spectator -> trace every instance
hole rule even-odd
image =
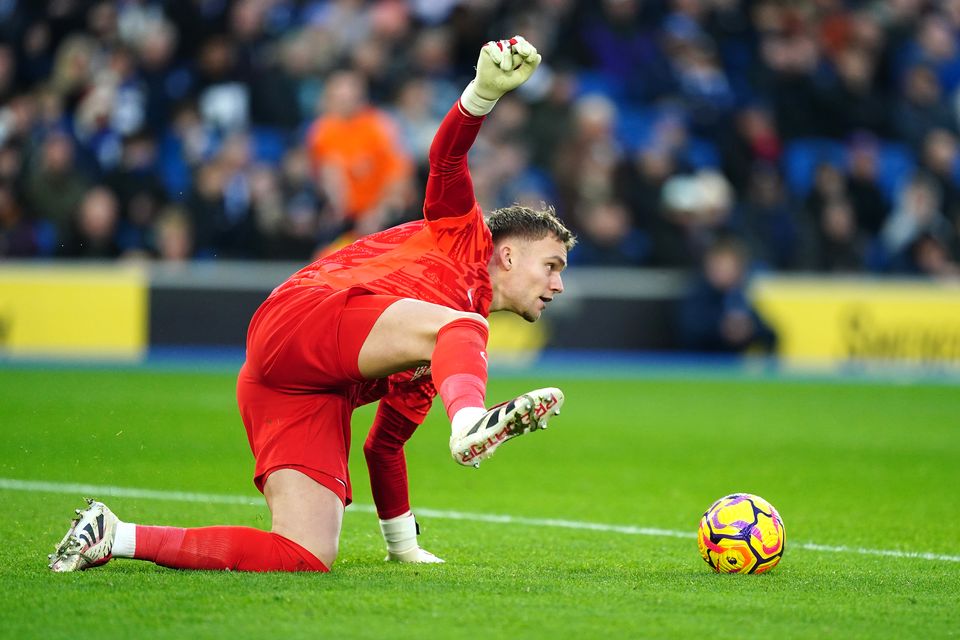
[[[103,182],[116,196],[119,202],[122,224],[118,240],[124,250],[148,251],[151,245],[150,233],[159,211],[167,201],[166,191],[156,173],[157,161],[156,141],[145,131],[140,131],[126,137],[123,141],[120,161],[116,168],[106,175]]]
[[[322,50],[324,43],[311,38],[309,29],[291,34],[282,41],[276,54],[279,58],[278,77],[271,81],[284,85],[278,89],[283,92],[292,91],[295,102],[296,112],[287,114],[286,110],[289,106],[284,99],[283,116],[275,118],[274,126],[283,126],[288,118],[296,117],[296,123],[292,130],[297,131],[315,115],[316,106],[322,92],[323,78],[321,71],[321,63],[324,59]]]
[[[75,162],[75,146],[71,138],[64,132],[51,132],[43,141],[35,158],[29,163],[24,176],[24,195],[28,214],[49,221],[54,227],[59,237],[66,238],[72,223],[72,216],[79,206],[90,184],[82,172],[77,170]]]
[[[820,52],[814,40],[800,33],[785,35],[768,35],[760,42],[760,51],[757,89],[771,100],[777,129],[785,139],[791,139],[829,134],[830,121],[824,114],[821,104],[819,88],[813,79],[820,63]]]
[[[22,39],[15,37],[11,41],[21,43],[19,52],[17,65],[18,75],[21,85],[28,87],[32,87],[49,80],[54,64],[54,54],[51,30],[46,22],[38,20],[32,20],[30,26],[25,26]]]
[[[223,133],[245,130],[250,122],[250,82],[238,60],[237,45],[225,35],[214,35],[204,42],[198,57],[198,85],[197,104],[204,123],[216,130]]]
[[[557,151],[572,125],[574,96],[577,81],[570,73],[557,73],[552,76],[543,95],[531,105],[531,114],[527,132],[531,146],[531,163],[542,170],[550,172]],[[537,74],[543,73],[545,67],[541,66]]]
[[[881,254],[879,268],[899,273],[911,273],[915,268],[911,251],[913,246],[921,236],[928,234],[936,238],[952,238],[954,232],[950,224],[941,211],[941,194],[935,181],[927,174],[917,172],[900,191],[895,209],[882,229],[880,240]]]
[[[435,98],[432,84],[424,78],[417,77],[405,81],[400,86],[392,115],[398,126],[406,153],[415,163],[422,184],[425,184],[426,173],[428,166],[427,160],[430,144],[434,134],[441,120],[441,116],[434,109]]]
[[[109,189],[96,186],[87,192],[73,218],[73,223],[65,241],[61,243],[58,254],[65,257],[92,259],[106,259],[119,257],[122,252],[116,238],[119,216],[119,207],[115,196]]]
[[[186,202],[193,216],[192,223],[195,233],[198,256],[239,259],[257,257],[260,250],[260,240],[252,209],[251,160],[248,136],[238,132],[227,138],[213,161],[201,166],[195,189]]]
[[[301,111],[299,89],[303,79],[309,72],[309,63],[304,67],[296,67],[302,61],[297,57],[305,52],[303,42],[296,37],[270,44],[266,41],[260,41],[263,35],[255,35],[258,30],[262,29],[264,16],[255,16],[251,6],[257,3],[247,2],[236,7],[235,16],[246,16],[246,22],[256,22],[245,27],[248,32],[246,54],[250,59],[245,63],[250,66],[250,96],[251,120],[254,124],[289,131],[295,131],[305,119]]]
[[[559,200],[562,212],[571,211],[581,199],[604,199],[613,194],[614,171],[621,158],[622,149],[614,130],[618,113],[616,104],[604,96],[592,94],[580,98],[574,103],[572,129],[557,148],[552,169],[558,189]]]
[[[68,239],[69,221],[95,179],[120,200],[117,238],[122,250],[153,251],[157,212],[167,199],[183,203],[194,230],[197,256],[260,257],[300,256],[355,226],[360,233],[409,217],[421,205],[409,185],[425,156],[424,136],[459,95],[461,76],[470,73],[478,46],[496,23],[530,36],[551,63],[519,94],[501,104],[475,147],[477,187],[491,205],[554,199],[560,212],[585,225],[579,203],[618,200],[628,207],[632,227],[651,238],[651,264],[691,268],[718,234],[739,232],[758,258],[782,269],[805,263],[827,270],[856,268],[863,245],[888,226],[894,183],[890,160],[919,165],[935,180],[950,234],[907,234],[891,257],[885,239],[869,244],[868,263],[882,270],[923,273],[915,256],[951,252],[960,219],[960,191],[956,174],[960,81],[958,2],[786,3],[775,0],[554,1],[532,3],[272,2],[245,0],[234,2],[96,2],[59,2],[54,12],[37,3],[5,3],[0,31],[0,182],[11,187],[19,205],[13,229],[31,228],[41,256]],[[683,209],[700,196],[695,172],[719,165],[733,189],[716,219]],[[128,144],[143,132],[157,144],[157,165],[130,167]],[[818,146],[836,168],[819,170],[812,192],[805,192],[807,166],[796,150]],[[758,163],[791,179],[775,189],[755,185]],[[312,167],[309,186],[286,172],[309,156]],[[239,167],[222,148],[239,148],[232,140],[249,139]],[[337,130],[321,153],[316,133]],[[785,220],[792,216],[801,233],[785,233]],[[304,140],[325,91],[324,109]],[[158,175],[166,193],[158,193],[150,174]],[[829,145],[808,138],[833,137]]]
[[[673,64],[673,81],[676,85],[678,96],[689,118],[694,133],[706,137],[719,136],[721,125],[726,121],[734,106],[735,96],[718,58],[714,44],[696,27],[689,27],[692,32],[676,39],[669,56]],[[688,21],[678,16],[671,16],[679,20]]]
[[[633,100],[653,99],[662,95],[670,85],[669,66],[658,46],[654,35],[644,28],[640,20],[641,3],[636,0],[603,0],[597,7],[585,12],[578,30],[578,39],[574,45],[575,62],[596,71],[599,77],[611,89]],[[644,69],[644,74],[635,73],[636,69]]]
[[[861,272],[865,267],[869,236],[858,227],[853,207],[850,202],[841,198],[823,201],[818,210],[813,212],[816,225],[816,240],[811,252],[807,257],[806,266],[816,271],[828,273],[852,273]]]
[[[614,200],[590,203],[585,201],[578,209],[577,224],[582,231],[578,239],[577,251],[570,256],[573,263],[584,265],[620,266],[641,266],[648,260],[650,252],[650,242],[646,235],[631,226],[630,214],[624,204]]]
[[[680,341],[684,349],[715,353],[740,354],[752,349],[770,353],[776,348],[776,334],[763,320],[748,298],[747,291],[748,282],[746,249],[740,242],[729,239],[720,239],[709,247],[704,255],[702,270],[681,302],[679,318]]]
[[[69,37],[58,47],[50,81],[51,89],[67,103],[69,111],[73,109],[84,95],[89,87],[94,73],[94,61],[97,51],[97,44],[95,40],[87,35],[75,34]]]
[[[795,270],[801,266],[803,249],[809,242],[809,234],[795,214],[793,203],[789,199],[782,180],[775,167],[768,165],[756,165],[751,175],[750,187],[739,213],[741,218],[740,223],[752,255],[765,266],[780,271]]]
[[[837,199],[847,198],[846,178],[837,166],[829,162],[821,162],[815,167],[813,185],[805,200],[805,209],[814,217],[818,217],[823,206],[826,202]]]
[[[355,72],[341,71],[330,76],[324,93],[322,114],[313,124],[308,134],[307,144],[321,189],[328,194],[338,215],[362,235],[388,226],[407,205],[410,194],[411,165],[402,148],[395,125],[383,111],[368,104],[363,78]]]
[[[895,111],[895,130],[899,137],[915,150],[919,150],[928,133],[934,129],[944,129],[957,132],[957,118],[950,106],[944,101],[942,88],[936,74],[927,65],[917,64],[908,68],[904,77],[902,91],[896,102]]]
[[[189,217],[184,209],[177,205],[169,205],[162,210],[154,223],[153,236],[155,240],[155,248],[157,259],[167,263],[182,263],[190,259],[193,255],[193,232]]]
[[[145,96],[144,113],[144,125],[146,129],[156,132],[162,132],[173,118],[175,106],[187,99],[195,81],[194,75],[186,65],[176,59],[175,55],[178,39],[178,29],[167,20],[160,18],[151,18],[129,43],[136,51],[140,79],[142,83]]]
[[[874,237],[879,232],[889,213],[889,204],[879,184],[880,145],[878,140],[870,134],[858,133],[853,137],[848,148],[848,171],[845,184],[845,189],[856,216],[856,226]]]
[[[779,164],[782,153],[782,143],[771,113],[765,106],[758,104],[750,104],[734,114],[733,126],[724,128],[719,132],[722,166],[725,174],[739,195],[747,193],[752,168],[758,163],[769,165]]]
[[[38,242],[35,231],[24,217],[16,198],[11,184],[0,182],[0,258],[20,258],[36,256],[39,252]]]
[[[941,195],[941,209],[949,218],[960,214],[960,161],[960,149],[957,138],[953,133],[942,129],[934,129],[929,132],[924,140],[920,162],[921,166],[936,183]]]
[[[615,174],[615,194],[629,209],[631,216],[631,226],[648,233],[657,223],[660,217],[663,187],[672,174],[677,172],[677,163],[670,152],[654,145],[642,148],[634,153],[632,158],[625,158],[618,164]]]
[[[653,259],[655,265],[669,267],[694,267],[702,262],[706,249],[719,238],[735,231],[735,225],[732,216],[734,204],[732,187],[720,173],[712,170],[704,170],[692,175],[675,176],[664,185],[661,215],[653,227]]]
[[[553,186],[543,173],[531,166],[529,160],[529,152],[525,146],[511,139],[489,141],[483,166],[474,171],[475,190],[478,200],[485,209],[493,209],[516,204],[535,206],[542,202],[553,199]]]
[[[945,92],[952,93],[960,84],[960,48],[957,43],[955,34],[948,20],[942,13],[933,11],[925,14],[918,23],[912,41],[906,45],[904,53],[907,60],[928,65],[934,70]]]
[[[951,251],[950,242],[947,238],[928,232],[923,232],[914,242],[911,248],[912,267],[916,274],[927,276],[940,280],[955,282],[960,281],[960,265],[957,260],[956,242],[953,242],[954,247]]]
[[[178,200],[182,200],[198,178],[197,174],[202,163],[211,158],[219,137],[212,127],[204,122],[195,103],[189,101],[179,105],[175,110],[173,120],[161,139],[159,151],[159,173],[170,198]]]
[[[0,41],[0,104],[6,104],[15,94],[15,84],[17,71],[15,53],[12,47]]]
[[[821,91],[821,100],[825,121],[823,131],[836,138],[843,138],[851,131],[864,130],[869,131],[878,136],[886,135],[889,125],[888,101],[875,90],[874,76],[875,74],[874,61],[866,51],[855,47],[848,47],[838,53],[834,62],[836,79],[833,85]]]

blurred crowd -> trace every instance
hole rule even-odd
[[[307,260],[356,236],[420,216],[428,147],[440,120],[472,76],[479,46],[491,38],[521,33],[541,50],[545,62],[530,83],[499,101],[470,157],[478,200],[486,210],[513,203],[552,204],[582,240],[570,258],[580,264],[699,268],[711,252],[733,256],[751,270],[918,274],[957,279],[960,223],[960,0],[596,0],[409,0],[112,0],[0,1],[0,257]]]

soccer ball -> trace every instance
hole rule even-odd
[[[698,544],[701,556],[716,571],[722,573],[762,573],[775,567],[783,555],[785,539],[785,531],[782,519],[776,509],[764,499],[752,494],[738,493],[723,497],[712,504],[703,515],[699,523]]]

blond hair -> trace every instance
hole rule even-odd
[[[487,216],[486,222],[491,231],[495,244],[500,238],[517,237],[534,241],[542,239],[551,234],[564,244],[568,252],[576,245],[576,237],[563,223],[558,217],[553,206],[543,205],[541,209],[537,210],[517,204],[509,206],[495,210]]]

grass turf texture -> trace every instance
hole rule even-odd
[[[180,572],[131,561],[116,561],[101,569],[58,576],[46,570],[46,555],[61,536],[81,495],[0,490],[5,514],[0,559],[0,583],[7,599],[0,611],[0,637],[420,637],[678,637],[770,634],[809,638],[956,637],[960,634],[960,562],[803,550],[801,543],[958,555],[959,528],[960,394],[955,386],[712,379],[563,380],[551,375],[536,380],[508,379],[491,383],[491,401],[549,381],[564,387],[569,402],[550,430],[509,444],[478,471],[456,466],[447,452],[448,429],[438,409],[408,446],[414,507],[654,527],[689,532],[688,539],[422,517],[424,546],[447,560],[447,565],[425,567],[386,565],[374,514],[347,509],[339,561],[330,575]],[[252,496],[251,459],[233,399],[233,375],[145,370],[15,369],[0,369],[0,477]],[[700,514],[716,498],[735,491],[753,492],[770,500],[785,518],[788,539],[784,559],[771,573],[758,576],[716,576],[700,558],[693,537]],[[179,525],[237,524],[268,528],[267,508],[112,497],[106,501],[124,520]],[[360,446],[373,412],[357,412],[351,469],[357,503],[371,504]]]

